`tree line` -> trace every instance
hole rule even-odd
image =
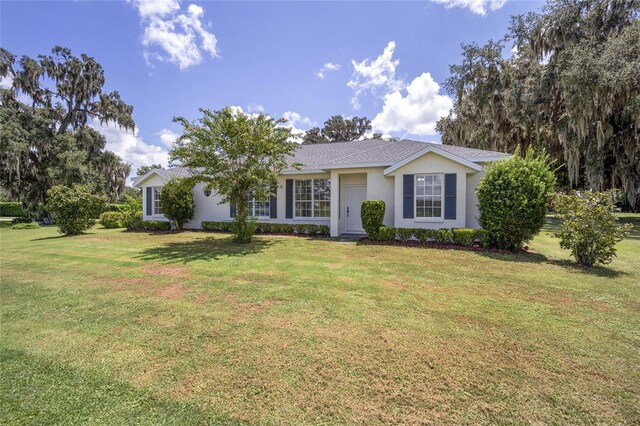
[[[462,61],[450,67],[450,76],[443,86],[456,99],[449,115],[438,121],[437,130],[441,133],[443,143],[507,152],[531,146],[544,148],[560,167],[556,173],[561,187],[585,188],[597,191],[613,188],[620,189],[627,208],[640,208],[640,21],[640,0],[551,0],[537,13],[512,16],[508,32],[502,39],[462,45]]]
[[[11,82],[11,87],[0,89],[0,186],[11,199],[19,200],[31,211],[47,203],[49,191],[54,185],[86,184],[95,193],[104,195],[108,201],[113,202],[123,197],[126,189],[126,180],[130,172],[130,166],[114,153],[105,149],[106,143],[105,137],[88,125],[92,119],[101,123],[111,123],[132,131],[136,127],[132,117],[133,107],[125,103],[116,91],[107,93],[103,89],[105,78],[103,67],[92,58],[84,54],[79,57],[73,56],[69,49],[55,46],[51,55],[38,55],[36,59],[28,56],[17,57],[5,49],[0,48],[0,77]]]

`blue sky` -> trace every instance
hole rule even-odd
[[[333,114],[366,116],[373,120],[375,130],[391,135],[431,141],[440,140],[433,127],[436,120],[447,113],[452,101],[439,85],[448,77],[448,65],[460,61],[460,43],[484,42],[490,38],[499,38],[506,32],[511,15],[540,9],[541,1],[469,0],[446,0],[398,2],[285,2],[142,0],[128,1],[4,1],[0,2],[0,45],[18,56],[48,53],[55,44],[71,48],[74,54],[85,53],[95,58],[105,69],[107,91],[118,90],[125,101],[133,106],[137,131],[127,133],[113,127],[96,126],[107,137],[108,147],[134,166],[154,162],[166,163],[168,147],[180,128],[172,120],[173,116],[199,117],[198,107],[217,109],[227,106],[237,106],[247,112],[263,111],[277,117],[285,116],[296,130],[304,130],[322,123]]]

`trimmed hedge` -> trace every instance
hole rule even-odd
[[[30,217],[26,216],[20,216],[12,219],[11,223],[13,225],[25,223],[29,223],[34,222]]]
[[[361,219],[363,227],[370,239],[375,240],[380,229],[383,225],[385,210],[385,202],[381,200],[365,200],[361,206]]]
[[[41,228],[39,224],[35,222],[31,222],[27,223],[19,223],[12,226],[12,229],[19,230],[32,229],[36,229]]]
[[[102,226],[107,229],[120,228],[124,227],[124,221],[126,213],[122,213],[114,211],[103,212],[100,216],[99,221]]]
[[[148,231],[167,231],[171,230],[171,224],[170,222],[151,220],[149,221],[142,221],[142,226],[141,230]]]
[[[122,213],[129,212],[130,208],[129,204],[123,203],[107,203],[103,211],[106,212],[115,212]]]
[[[330,232],[329,226],[325,225],[309,224],[294,224],[278,223],[258,222],[256,225],[256,233],[260,233],[267,234],[271,233],[276,234],[291,234],[315,236],[328,236]],[[203,229],[208,231],[225,232],[232,232],[233,222],[229,221],[203,221],[202,224]]]
[[[25,214],[20,202],[0,202],[0,216],[24,216]]]
[[[411,241],[426,242],[436,242],[440,244],[447,244],[451,243],[462,246],[469,246],[479,245],[485,247],[488,245],[488,231],[481,229],[460,228],[446,229],[448,228],[435,229],[409,228],[397,228],[384,226],[381,227],[375,240],[382,241],[390,241],[399,240],[403,242]]]

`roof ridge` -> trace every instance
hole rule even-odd
[[[383,145],[382,145],[365,150],[357,152],[358,153],[353,153],[339,157],[331,161],[331,163],[335,163],[337,161],[342,160],[346,158],[351,157],[355,155],[361,155],[365,153],[373,151],[381,148],[384,146],[388,146],[390,145],[399,143],[401,141],[395,141],[391,142],[388,142]],[[367,140],[376,140],[374,139],[364,139]]]

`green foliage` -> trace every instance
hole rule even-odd
[[[490,40],[485,44],[463,44],[461,63],[450,66],[451,75],[444,84],[448,93],[456,98],[449,116],[438,121],[437,128],[442,135],[443,143],[512,153],[517,146],[545,148],[561,168],[557,169],[559,183],[563,186],[585,186],[598,191],[610,188],[623,188],[628,208],[638,206],[640,190],[640,154],[637,130],[640,126],[640,14],[640,1],[572,0],[568,1],[549,1],[540,13],[513,16],[508,34],[499,41]],[[508,51],[513,46],[517,48],[516,55]]]
[[[442,244],[447,244],[451,242],[453,237],[453,233],[451,229],[441,228],[436,231],[435,238],[436,242]]]
[[[104,199],[100,196],[94,194],[87,186],[81,185],[75,185],[71,187],[61,186],[56,186],[51,189],[49,195],[48,210],[53,214],[60,233],[67,235],[79,234],[93,226],[96,218],[104,208]]]
[[[14,217],[11,222],[12,224],[13,225],[23,223],[30,223],[34,221],[29,217],[27,216],[20,216],[18,217]]]
[[[120,228],[124,227],[125,218],[123,213],[118,212],[114,211],[108,211],[102,213],[99,218],[99,221],[102,226],[107,229]]]
[[[22,208],[21,203],[17,202],[0,202],[0,216],[23,216],[25,213]]]
[[[188,179],[173,179],[163,185],[160,195],[160,203],[162,210],[164,216],[173,222],[177,230],[182,230],[184,223],[193,218],[195,209],[193,190],[193,182]]]
[[[153,164],[149,166],[142,166],[137,169],[136,175],[138,176],[142,176],[155,169],[162,169],[162,165],[160,164]]]
[[[489,232],[491,245],[503,249],[515,250],[521,247],[524,242],[528,241],[538,233],[544,224],[548,200],[555,184],[555,177],[549,166],[548,156],[538,153],[533,149],[529,149],[524,156],[513,155],[510,159],[493,163],[487,169],[477,188],[480,214],[479,222],[481,226]]]
[[[578,263],[589,267],[599,263],[604,264],[610,263],[616,255],[616,243],[624,239],[632,228],[632,224],[620,224],[615,214],[614,194],[613,190],[599,193],[587,192],[580,194],[565,195],[560,194],[555,197],[555,209],[563,223],[561,232],[556,233],[555,236],[560,239],[560,247],[570,250]]]
[[[489,244],[489,233],[487,230],[483,229],[475,229],[474,232],[474,242],[478,244],[483,247],[487,247]]]
[[[118,92],[103,92],[105,78],[103,68],[92,58],[84,54],[79,58],[72,55],[69,49],[56,46],[50,55],[39,55],[36,60],[25,55],[18,59],[8,51],[0,48],[0,77],[8,77],[12,83],[11,88],[0,91],[0,185],[9,191],[12,199],[22,201],[29,210],[34,210],[38,204],[47,202],[49,189],[56,185],[71,186],[77,184],[89,185],[95,192],[105,195],[109,201],[115,201],[123,195],[130,166],[112,152],[105,150],[106,140],[100,133],[87,125],[91,120],[114,123],[127,129],[133,129],[132,108],[121,100]],[[29,99],[28,105],[21,102],[18,94],[24,94]]]
[[[122,224],[127,230],[132,231],[143,230],[143,215],[141,210],[133,213],[127,213],[123,215]]]
[[[311,144],[352,141],[360,139],[364,136],[367,131],[371,130],[371,121],[365,117],[361,117],[345,118],[340,115],[335,115],[325,121],[323,129],[315,127],[305,132],[302,144]]]
[[[14,224],[11,229],[19,230],[32,229],[36,229],[41,228],[39,224],[35,222],[31,222],[27,223],[22,223]]]
[[[154,231],[171,231],[171,222],[152,220],[147,221],[143,221],[139,230],[155,232]]]
[[[385,210],[385,202],[381,200],[367,200],[362,203],[361,210],[361,220],[364,229],[371,240],[376,240],[378,232],[383,225]]]
[[[464,246],[473,246],[476,235],[476,230],[472,229],[464,228],[455,228],[451,229],[452,235],[452,241],[456,244]]]
[[[437,232],[437,230],[433,229],[427,229],[419,228],[414,231],[414,233],[415,237],[421,242],[426,242],[431,240],[435,240]]]
[[[283,223],[257,222],[255,224],[256,228],[255,233],[272,234],[279,234],[290,235],[295,234],[313,236],[328,236],[330,232],[329,226],[325,225],[307,224],[295,224],[295,225]],[[208,221],[202,221],[202,228],[208,231],[223,232],[233,232],[233,222],[229,221],[224,222]]]
[[[397,228],[384,226],[379,229],[378,236],[378,240],[381,241],[394,241],[396,238],[396,229]]]
[[[107,203],[105,207],[105,212],[116,212],[120,213],[129,211],[129,207],[127,204],[121,203]]]
[[[411,240],[414,234],[414,229],[412,228],[397,228],[397,235],[399,240],[405,242]]]
[[[234,219],[235,241],[242,243],[250,241],[256,227],[249,218],[248,206],[249,196],[263,199],[270,196],[271,188],[277,184],[277,178],[282,170],[288,167],[297,167],[297,164],[289,164],[288,159],[297,148],[297,144],[290,142],[291,129],[281,126],[287,121],[283,119],[276,120],[264,114],[255,116],[237,112],[231,107],[216,111],[201,109],[203,117],[192,123],[183,118],[175,119],[183,126],[183,134],[176,142],[170,154],[171,159],[194,171],[193,181],[205,182],[208,187],[224,197],[225,201],[237,207]]]

